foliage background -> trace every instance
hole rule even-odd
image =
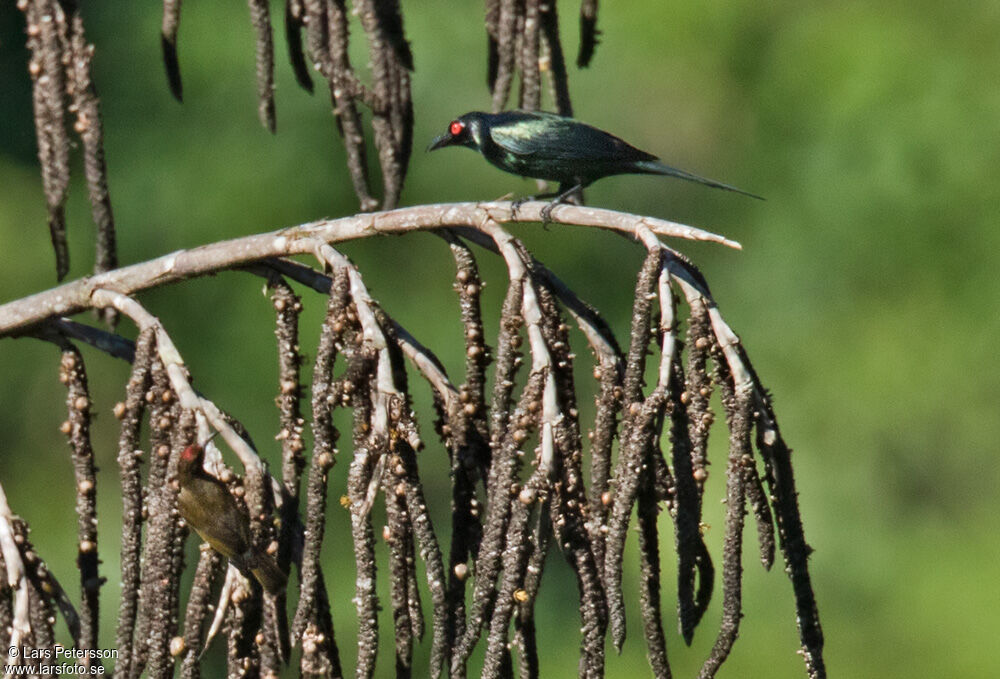
[[[845,677],[986,677],[995,672],[1000,473],[1000,373],[994,361],[1000,335],[999,213],[1000,204],[1000,3],[972,0],[951,6],[925,1],[729,3],[711,0],[700,3],[608,3],[599,17],[603,40],[591,69],[570,73],[575,114],[681,166],[768,196],[766,204],[657,178],[612,178],[588,190],[589,203],[701,225],[742,241],[744,252],[680,243],[704,270],[731,325],[740,333],[764,381],[773,389],[784,434],[793,446],[831,675]],[[84,11],[103,107],[111,190],[123,263],[134,263],[185,247],[356,211],[324,89],[311,97],[295,85],[278,37],[278,135],[271,137],[256,123],[252,35],[245,5],[206,0],[185,5],[179,42],[186,103],[169,98],[159,56],[159,8],[153,3],[85,3]],[[459,112],[488,107],[482,6],[451,0],[405,3],[405,21],[415,58],[416,147],[402,204],[479,199],[533,191],[533,184],[500,173],[464,150],[425,154],[421,147]],[[3,340],[0,350],[0,476],[13,508],[33,525],[33,541],[75,598],[72,473],[59,425],[64,416],[56,350],[39,342]],[[196,376],[196,385],[249,424],[266,457],[276,460],[275,364],[269,305],[246,275],[226,274],[144,295],[143,302],[162,318]],[[35,151],[22,17],[10,2],[0,8],[0,302],[53,286],[54,277]],[[385,307],[460,375],[460,329],[446,248],[428,234],[344,245]],[[578,228],[522,226],[513,231],[625,335],[632,287],[642,251],[619,238]],[[719,676],[802,677],[790,590],[780,568],[767,575],[757,566],[748,532],[746,610],[741,638]],[[111,644],[117,601],[118,502],[113,404],[120,398],[128,367],[90,351],[86,355],[99,418],[95,424],[104,587],[102,639]],[[538,617],[545,677],[573,676],[578,641],[575,586],[557,553],[546,576]],[[334,500],[325,548],[339,641],[349,666],[353,655],[353,569],[346,543],[347,515]],[[68,209],[74,277],[84,274],[92,261],[91,227],[81,171],[76,170]],[[693,676],[711,644],[719,597],[689,650],[667,625],[675,676]],[[439,532],[448,521],[444,450],[432,443],[420,458]],[[609,677],[642,676],[646,666],[636,617],[623,658],[609,657]],[[485,254],[488,320],[495,320],[504,272]],[[302,349],[311,355],[322,303],[307,292]],[[576,3],[560,5],[566,53],[576,54]],[[720,498],[724,436],[716,436],[713,498]],[[349,444],[330,479],[333,499],[342,492]],[[709,502],[712,546],[721,544],[721,511]],[[362,32],[355,29],[354,62],[367,62]],[[589,353],[580,345],[580,378],[589,373]],[[380,676],[390,676],[390,656],[383,653]],[[666,588],[665,611],[673,611],[673,587]],[[625,567],[634,592],[638,569]]]

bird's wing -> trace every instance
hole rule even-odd
[[[536,112],[511,112],[502,120],[495,122],[489,129],[490,136],[497,145],[512,154],[540,159],[565,160],[577,162],[626,162],[653,160],[655,156],[640,150],[611,134],[577,121],[552,114]]]
[[[178,497],[178,509],[190,527],[194,529],[203,540],[208,543],[219,553],[228,558],[232,558],[246,550],[250,543],[248,519],[241,511],[225,486],[219,481],[195,477],[181,487]]]

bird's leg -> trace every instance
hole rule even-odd
[[[544,226],[550,222],[551,213],[554,207],[562,203],[566,202],[571,195],[583,189],[584,183],[578,183],[565,190],[563,190],[557,194],[549,194],[556,196],[553,200],[541,210],[542,224]],[[561,190],[564,185],[560,185]]]
[[[586,185],[580,181],[567,189],[563,190],[565,184],[560,184],[560,190],[547,193],[522,197],[512,202],[512,216],[517,220],[517,213],[520,207],[527,202],[535,200],[553,199],[549,204],[542,208],[541,213],[543,227],[550,222],[551,212],[557,204],[572,202],[576,204],[581,204],[577,201],[582,201],[582,190]]]
[[[517,199],[512,202],[511,207],[512,217],[516,220],[518,216],[517,214],[520,207],[527,202],[537,199],[535,196],[526,196]]]
[[[581,180],[577,180],[577,184],[564,191],[566,184],[560,184],[561,202],[569,204],[580,205],[584,205],[584,197],[583,188],[588,185]]]
[[[520,207],[527,202],[535,200],[551,198],[559,194],[557,191],[544,194],[525,196],[513,201],[511,207],[513,219],[517,219],[517,213]]]

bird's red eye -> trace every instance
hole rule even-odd
[[[457,120],[450,123],[449,129],[449,133],[453,136],[458,136],[464,131],[465,127],[463,122]]]

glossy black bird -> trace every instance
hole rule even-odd
[[[760,197],[732,186],[665,165],[655,156],[632,146],[618,137],[573,119],[546,112],[509,111],[500,113],[470,112],[452,121],[446,133],[435,138],[427,149],[431,151],[448,146],[464,146],[477,150],[491,163],[504,171],[526,177],[560,182],[560,192],[538,197],[557,197],[543,212],[543,220],[547,221],[550,210],[571,194],[604,177],[621,174],[648,174],[672,176],[764,200]]]

